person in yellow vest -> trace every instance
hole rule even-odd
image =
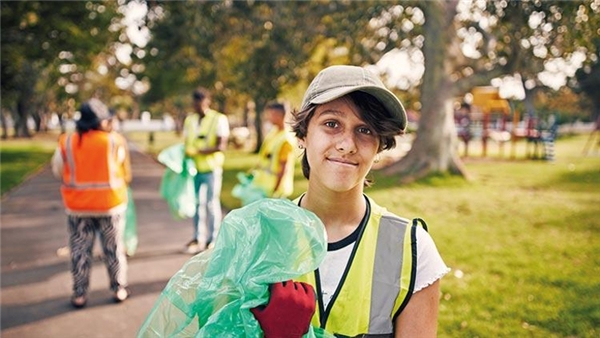
[[[109,131],[111,116],[108,109],[100,100],[94,98],[82,104],[80,109],[81,117],[76,121],[76,133],[62,134],[59,138],[59,143],[52,160],[52,169],[55,176],[62,179],[61,194],[68,218],[69,244],[73,282],[73,294],[70,303],[78,309],[86,305],[90,274],[92,266],[92,251],[96,234],[99,233],[110,282],[110,289],[114,292],[114,301],[121,302],[128,298],[127,281],[127,262],[123,239],[127,201],[127,187],[131,179],[131,171],[129,161],[129,153],[126,141],[119,133]]]
[[[268,121],[273,126],[266,135],[259,151],[259,159],[257,164],[252,171],[253,177],[252,183],[261,188],[264,192],[266,197],[277,198],[287,198],[293,193],[294,175],[294,147],[295,141],[292,135],[285,125],[286,108],[283,104],[275,102],[268,104],[265,108],[265,115]]]
[[[183,127],[185,155],[193,158],[197,171],[195,178],[195,188],[198,202],[193,220],[194,231],[192,240],[186,244],[186,252],[193,254],[203,251],[213,242],[218,233],[222,218],[220,199],[224,159],[224,152],[226,148],[229,135],[229,125],[226,115],[210,108],[211,100],[210,92],[204,88],[199,88],[193,92],[193,105],[195,112],[186,117]]]
[[[293,113],[292,127],[298,139],[299,148],[303,150],[301,163],[304,176],[308,179],[308,189],[294,201],[301,207],[314,212],[325,225],[328,243],[328,252],[317,270],[300,277],[294,282],[285,282],[271,286],[269,303],[251,310],[267,337],[299,337],[308,330],[309,323],[337,336],[352,337],[361,336],[436,337],[441,278],[449,271],[424,225],[393,214],[364,194],[364,188],[370,184],[366,177],[381,152],[396,146],[395,136],[403,133],[407,123],[405,110],[396,96],[386,88],[378,77],[361,67],[340,65],[328,67],[320,72],[307,88],[300,110]],[[313,289],[316,295],[316,307],[313,298]]]

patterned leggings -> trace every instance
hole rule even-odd
[[[75,297],[85,296],[89,288],[89,281],[93,257],[92,253],[96,232],[99,232],[106,265],[110,282],[110,288],[113,292],[118,290],[118,288],[127,286],[127,261],[124,248],[123,235],[125,219],[123,213],[107,216],[68,216],[69,240],[71,255],[71,270],[73,278],[73,291]]]

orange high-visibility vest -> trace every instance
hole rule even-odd
[[[63,200],[67,211],[81,213],[106,213],[125,204],[127,200],[127,186],[125,178],[127,174],[119,161],[117,153],[120,147],[125,147],[125,141],[120,134],[93,130],[81,135],[77,133],[61,135],[59,139],[59,145],[64,163],[62,176],[63,182],[61,189]]]

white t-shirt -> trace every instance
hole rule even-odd
[[[432,284],[451,270],[446,266],[437,249],[433,240],[427,231],[421,227],[417,227],[416,235],[417,243],[417,268],[415,284],[413,294]],[[327,252],[324,260],[319,267],[319,272],[323,305],[326,307],[337,288],[348,262],[349,258],[356,243],[356,240],[343,247]]]
[[[224,115],[220,115],[216,126],[216,133],[217,137],[226,138],[228,138],[230,134],[230,130],[228,120],[226,116]]]

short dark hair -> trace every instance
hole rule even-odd
[[[210,94],[209,90],[203,87],[198,87],[193,93],[193,97],[194,101],[201,101],[205,99],[206,98],[211,98],[211,94]]]
[[[284,104],[277,102],[270,102],[272,103],[268,103],[265,107],[265,109],[271,109],[279,111],[284,114],[286,113],[286,109]]]
[[[359,108],[360,117],[372,128],[378,136],[380,142],[378,152],[385,150],[394,148],[396,144],[395,136],[403,134],[403,131],[399,129],[395,121],[378,99],[368,93],[359,91],[355,91],[343,96],[347,98]],[[302,139],[306,137],[309,123],[316,111],[317,105],[310,104],[307,108],[301,111],[293,111],[292,130],[295,134],[297,138]],[[301,162],[303,174],[308,180],[310,173],[310,167],[307,159],[306,152],[303,153]]]

